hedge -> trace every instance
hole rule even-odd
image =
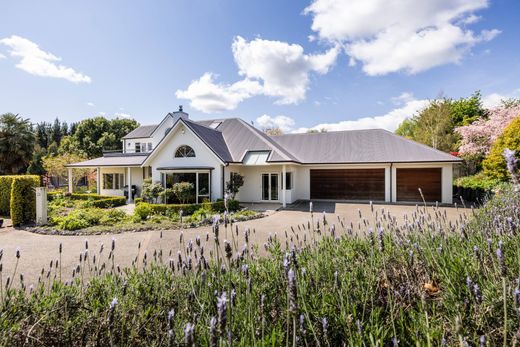
[[[10,213],[10,206],[11,196],[12,182],[15,176],[0,176],[0,215],[4,216],[8,216]]]
[[[126,198],[123,196],[108,196],[93,194],[79,194],[75,193],[71,194],[59,192],[49,192],[47,196],[47,200],[51,201],[57,197],[60,196],[73,200],[80,200],[89,201],[89,206],[92,207],[105,208],[121,206],[126,204]]]
[[[183,215],[190,215],[201,208],[205,204],[152,204],[140,201],[136,206],[135,210],[135,214],[142,219],[146,219],[150,215],[165,215],[169,213],[177,213],[181,210],[183,211]],[[211,209],[216,212],[220,213],[225,211],[224,201],[218,201],[210,203]],[[228,207],[229,211],[235,211],[239,209],[239,202],[235,200],[228,200]]]
[[[39,186],[40,180],[39,176],[31,175],[24,176],[15,176],[12,181],[10,204],[10,215],[14,226],[18,226],[23,223],[34,222],[36,215],[36,199],[35,188]]]

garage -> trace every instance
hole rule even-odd
[[[396,181],[397,201],[422,201],[422,198],[419,192],[419,188],[421,188],[424,198],[427,202],[442,202],[442,168],[396,168]]]
[[[385,168],[379,169],[314,169],[310,170],[310,199],[316,199],[347,200],[360,200],[385,201]]]

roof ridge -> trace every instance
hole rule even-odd
[[[293,133],[289,133],[277,135],[267,135],[270,137],[292,136],[297,135],[324,135],[334,133],[358,132],[361,131],[388,131],[388,130],[381,128],[369,128],[367,129],[359,129],[341,130],[337,130],[321,132],[322,131],[313,132]]]
[[[237,118],[238,121],[246,125],[248,129],[252,130],[253,133],[259,138],[271,147],[274,147],[274,149],[281,153],[284,158],[284,159],[291,160],[295,159],[300,160],[293,155],[293,154],[286,150],[282,148],[280,148],[281,146],[267,135],[261,132],[260,130],[249,124],[240,118]],[[291,156],[293,157],[292,159]]]

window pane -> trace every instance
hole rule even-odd
[[[209,174],[207,173],[199,173],[198,176],[198,187],[199,191],[198,194],[200,195],[209,196]]]
[[[103,174],[103,188],[106,189],[113,189],[113,174]]]
[[[269,200],[269,174],[262,174],[262,200]]]
[[[292,188],[292,173],[290,172],[286,172],[286,188],[284,189],[289,190],[293,189]]]
[[[271,200],[278,200],[278,175],[276,174],[271,174],[271,188],[270,186],[271,192]]]
[[[141,144],[137,142],[136,144],[135,142],[135,152],[137,153],[141,152]]]

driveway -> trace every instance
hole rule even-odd
[[[212,249],[211,227],[205,227],[183,230],[184,246],[180,244],[180,230],[158,230],[142,232],[132,232],[110,235],[72,236],[53,236],[36,234],[8,227],[0,229],[0,249],[4,249],[1,261],[3,265],[3,281],[5,285],[6,278],[12,275],[16,261],[16,249],[20,248],[21,254],[14,283],[19,286],[19,274],[23,272],[26,285],[36,284],[43,267],[47,274],[50,262],[59,259],[59,245],[62,244],[63,252],[61,256],[62,266],[62,280],[71,280],[73,270],[79,263],[80,254],[85,250],[85,244],[87,240],[90,262],[95,253],[98,263],[105,262],[112,264],[106,260],[114,237],[115,241],[115,264],[124,267],[130,266],[136,257],[141,261],[146,251],[149,260],[156,251],[163,250],[163,260],[167,263],[170,252],[175,260],[177,251],[184,248],[189,239],[194,241],[197,235],[204,241],[208,233],[210,241],[206,246],[206,250]],[[260,255],[265,254],[262,246],[271,235],[277,234],[285,243],[285,230],[289,232],[292,225],[297,230],[298,225],[307,224],[310,220],[310,212],[301,210],[280,210],[260,219],[237,223],[240,235],[235,240],[240,250],[245,242],[243,232],[247,228],[251,229],[250,242],[257,244]],[[360,211],[364,217],[369,217],[372,211],[369,204],[357,204],[337,203],[323,210],[329,223],[337,223],[339,217],[347,225],[351,223],[358,225]],[[396,217],[398,223],[403,221],[404,214],[410,216],[415,210],[416,206],[390,205],[374,205],[375,212],[382,209]],[[468,210],[444,207],[440,207],[441,212],[446,211],[447,218],[453,221],[463,214],[469,214]],[[230,227],[226,230],[222,225],[220,231],[221,238],[232,239]],[[322,217],[321,205],[314,204],[314,220]],[[104,244],[104,251],[99,255],[100,246]],[[54,276],[54,269],[50,277]],[[427,208],[433,212],[432,207]],[[141,248],[137,250],[140,242]]]

